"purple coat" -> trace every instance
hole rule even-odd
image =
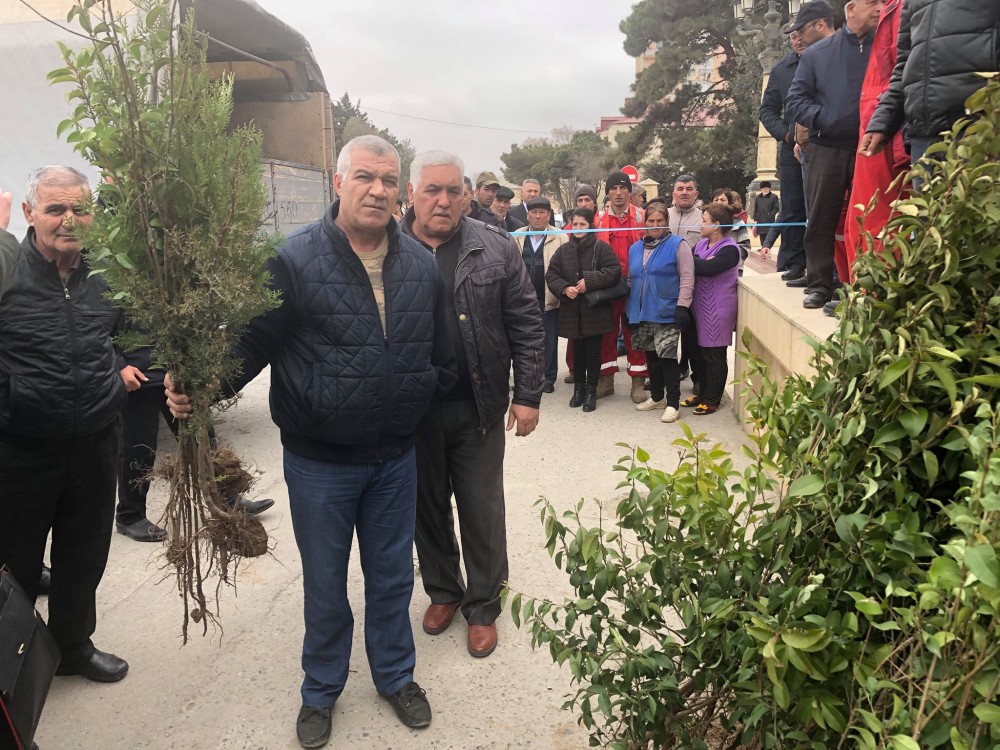
[[[703,347],[719,347],[731,345],[737,317],[737,287],[739,275],[738,265],[717,275],[709,277],[696,275],[692,306],[692,310],[698,338],[698,344]],[[713,257],[725,246],[735,246],[739,252],[738,244],[729,236],[724,236],[720,241],[710,247],[708,238],[702,240],[694,247],[693,254],[696,258],[709,259]]]

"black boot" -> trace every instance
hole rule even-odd
[[[596,410],[597,396],[597,388],[595,387],[587,386],[585,389],[582,410],[585,412],[592,412]]]
[[[584,404],[585,394],[585,383],[581,382],[574,382],[574,392],[569,404],[570,407],[575,408],[579,407]]]

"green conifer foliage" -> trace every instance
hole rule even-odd
[[[535,644],[546,644],[554,660],[568,665],[580,689],[567,703],[591,731],[591,744],[624,750],[643,748],[856,748],[985,750],[1000,745],[1000,188],[1000,81],[992,82],[968,100],[969,117],[917,167],[924,180],[921,190],[897,204],[882,253],[859,258],[857,287],[844,298],[837,330],[828,340],[814,343],[816,375],[774,384],[759,361],[750,360],[750,467],[738,472],[730,456],[682,424],[681,465],[670,473],[650,467],[650,454],[638,448],[617,465],[630,494],[615,505],[603,505],[596,527],[577,508],[562,515],[542,503],[548,549],[575,589],[576,597],[560,603],[513,593],[512,616],[530,626]]]
[[[217,622],[219,587],[231,582],[240,557],[265,553],[268,539],[262,526],[222,501],[216,458],[208,440],[213,407],[220,398],[220,384],[234,374],[233,346],[250,320],[277,305],[265,266],[276,245],[260,231],[267,199],[260,177],[260,133],[247,127],[228,130],[232,107],[231,80],[212,81],[206,61],[206,37],[195,30],[193,12],[181,23],[175,1],[136,0],[134,11],[116,17],[110,0],[80,0],[69,13],[92,42],[76,52],[63,45],[64,68],[50,72],[50,82],[74,84],[68,98],[78,106],[57,130],[103,174],[93,224],[84,235],[89,263],[106,279],[115,300],[125,311],[134,331],[122,342],[126,347],[152,346],[156,363],[165,368],[193,402],[193,415],[181,427],[177,459],[168,465],[170,496],[164,520],[169,536],[165,559],[174,567],[184,603],[184,636],[186,641],[189,621]],[[214,592],[205,584],[214,575],[219,582]]]

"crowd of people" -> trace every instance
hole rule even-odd
[[[762,244],[767,251],[781,238],[778,266],[787,285],[804,289],[803,307],[835,315],[841,286],[853,282],[853,262],[859,252],[879,252],[894,200],[909,188],[899,178],[965,114],[965,100],[987,80],[979,74],[998,72],[997,40],[1000,35],[1000,4],[975,0],[850,0],[844,5],[845,23],[837,29],[833,9],[828,0],[813,0],[802,5],[786,29],[792,50],[772,67],[760,108],[760,122],[779,143],[778,171],[781,193],[778,227],[767,234]],[[765,198],[767,211],[775,207]]]
[[[496,648],[501,589],[508,576],[503,475],[505,430],[526,438],[537,426],[541,401],[556,390],[561,336],[573,391],[567,407],[593,413],[599,399],[614,395],[621,340],[636,411],[659,412],[662,422],[713,414],[722,404],[737,313],[737,285],[754,229],[737,191],[720,187],[702,202],[694,176],[678,175],[668,200],[650,199],[622,172],[611,173],[602,185],[579,185],[559,225],[538,180],[523,181],[520,201],[487,170],[470,180],[461,157],[443,150],[417,154],[404,187],[398,152],[378,136],[361,136],[340,149],[334,181],[337,198],[320,220],[287,238],[269,268],[281,305],[252,322],[235,351],[241,374],[226,390],[233,394],[271,366],[271,415],[280,430],[290,513],[303,567],[305,629],[297,736],[302,747],[322,747],[330,739],[332,708],[347,682],[354,622],[347,597],[347,565],[356,532],[365,578],[365,648],[376,688],[407,727],[428,727],[432,717],[426,693],[414,680],[415,648],[409,618],[415,546],[428,599],[421,626],[430,636],[444,633],[459,613],[467,624],[466,651],[475,658],[487,658]],[[112,527],[136,541],[158,541],[165,533],[147,518],[145,473],[152,464],[160,414],[173,426],[190,415],[191,404],[166,373],[155,371],[149,351],[122,353],[113,338],[127,322],[109,299],[101,275],[92,275],[75,227],[89,223],[93,200],[86,176],[58,165],[33,172],[22,203],[29,230],[20,244],[6,232],[13,196],[0,192],[0,558],[30,599],[49,593],[48,625],[62,656],[58,673],[109,683],[126,677],[128,662],[95,647],[96,591],[107,563]],[[793,51],[775,65],[761,107],[760,119],[779,143],[780,201],[763,182],[750,210],[759,224],[779,224],[762,238],[765,252],[781,237],[778,265],[787,284],[805,289],[804,306],[834,312],[837,284],[851,282],[853,257],[861,248],[877,250],[901,169],[920,158],[961,115],[965,98],[985,81],[974,74],[995,69],[1000,6],[968,0],[849,0],[840,30],[826,0],[811,0],[786,27]],[[249,515],[264,512],[273,500],[226,499]],[[42,563],[49,535],[51,572]],[[690,371],[691,393],[680,392]]]

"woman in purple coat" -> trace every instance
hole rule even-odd
[[[682,407],[695,407],[693,413],[700,416],[714,413],[720,405],[728,376],[727,349],[731,343],[737,315],[737,285],[741,255],[739,246],[730,235],[734,217],[732,207],[719,203],[706,205],[702,217],[701,240],[693,250],[695,282],[691,312],[694,319],[698,345],[693,355],[702,374],[700,394],[692,396],[681,402]]]

